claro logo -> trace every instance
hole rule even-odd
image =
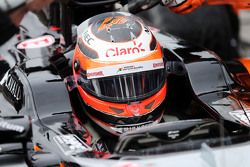
[[[145,52],[145,49],[141,48],[142,47],[142,43],[141,41],[137,47],[137,45],[135,41],[134,43],[133,41],[134,47],[122,48],[117,47],[108,49],[106,52],[106,57],[112,57],[125,55],[134,54],[138,53]]]

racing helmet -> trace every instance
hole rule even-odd
[[[98,125],[112,134],[118,135],[126,131],[158,123],[161,119],[164,111],[164,102],[167,90],[165,70],[165,64],[163,60],[163,53],[160,45],[148,27],[143,22],[140,18],[131,14],[120,12],[109,12],[92,17],[78,26],[78,38],[73,60],[73,75],[83,106],[86,114],[91,119]]]

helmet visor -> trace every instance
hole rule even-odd
[[[88,92],[93,95],[103,100],[107,101],[120,102],[137,101],[151,96],[160,90],[165,82],[165,69],[160,69],[154,70],[144,72],[121,75],[101,78],[91,79],[87,79],[85,74],[81,74],[82,83],[81,81],[81,87]]]

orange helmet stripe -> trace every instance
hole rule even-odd
[[[134,116],[133,112],[129,111],[129,104],[123,103],[114,103],[100,100],[91,95],[90,95],[86,92],[79,86],[78,85],[78,89],[82,98],[83,98],[86,104],[90,106],[96,110],[110,115],[122,117],[132,117]],[[138,105],[140,109],[139,115],[143,115],[147,114],[151,112],[161,104],[165,99],[167,90],[167,87],[166,82],[161,89],[161,90],[151,97],[141,101],[140,102]],[[119,109],[125,111],[119,114],[118,114],[111,109],[112,108],[114,108]],[[148,110],[145,106],[153,102],[152,107],[151,106]]]

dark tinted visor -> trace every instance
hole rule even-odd
[[[81,83],[81,87],[88,92],[93,95],[97,97],[106,101],[124,102],[141,100],[151,96],[160,90],[165,82],[165,69],[159,69],[157,70],[153,70],[144,72],[122,75],[93,79],[87,79],[85,74],[81,75],[82,82]]]

